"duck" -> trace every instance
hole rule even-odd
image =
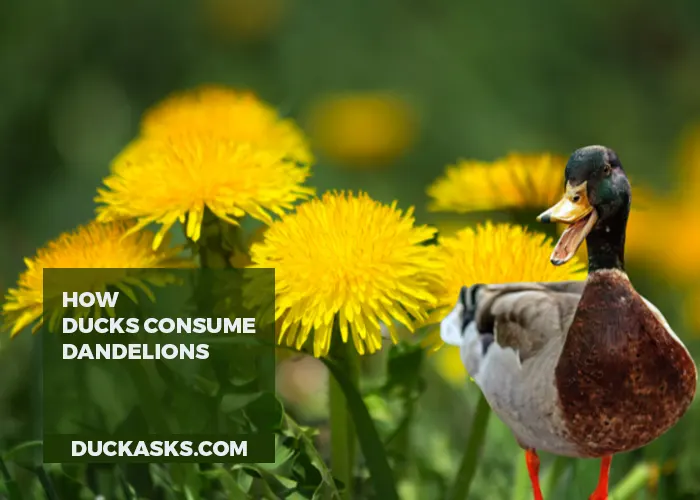
[[[564,167],[565,192],[561,200],[536,218],[540,223],[562,223],[568,226],[554,246],[550,260],[556,267],[569,261],[585,241],[588,252],[588,271],[585,281],[477,284],[463,285],[454,307],[440,324],[440,336],[446,344],[458,346],[463,364],[495,414],[510,429],[524,453],[535,500],[543,500],[538,477],[540,464],[538,450],[566,457],[601,459],[598,484],[589,500],[607,500],[609,476],[613,455],[644,447],[671,429],[688,410],[696,391],[697,369],[689,352],[657,307],[637,292],[625,270],[625,236],[631,205],[631,185],[615,150],[595,144],[575,150]]]

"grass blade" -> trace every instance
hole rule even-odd
[[[479,399],[472,423],[471,429],[467,444],[457,475],[456,479],[448,498],[451,500],[466,500],[477,468],[478,456],[486,436],[486,431],[491,411],[490,407],[483,394],[480,394]]]

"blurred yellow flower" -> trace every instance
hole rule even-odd
[[[460,349],[452,346],[445,346],[438,349],[432,361],[439,375],[449,382],[462,385],[468,375],[461,360]],[[433,334],[429,339],[434,343],[438,340]]]
[[[700,211],[689,203],[675,198],[659,199],[654,202],[654,209],[633,211],[627,233],[626,248],[628,255],[638,261],[648,263],[652,269],[666,273],[681,281],[695,283],[700,277]]]
[[[627,255],[632,259],[648,264],[650,270],[662,273],[681,282],[695,284],[700,278],[700,210],[695,199],[700,188],[700,124],[691,124],[681,136],[678,158],[679,178],[674,190],[663,196],[657,196],[645,190],[633,189],[633,209],[628,227],[626,246]]]
[[[131,224],[124,222],[102,224],[94,221],[69,232],[63,234],[38,251],[35,257],[24,260],[27,268],[20,276],[16,287],[8,291],[2,310],[4,328],[10,330],[12,337],[36,320],[33,331],[37,330],[44,321],[43,311],[48,310],[47,304],[59,297],[44,297],[44,270],[57,268],[68,269],[93,268],[100,270],[85,276],[86,282],[81,284],[83,291],[102,292],[109,286],[115,286],[129,295],[131,285],[144,289],[145,281],[129,273],[128,269],[174,268],[194,267],[192,261],[179,256],[182,247],[169,248],[167,240],[158,249],[151,249],[153,234],[147,231],[128,235]]]
[[[563,175],[566,159],[552,154],[526,155],[514,153],[493,162],[485,162],[473,160],[461,160],[457,164],[448,166],[444,176],[436,180],[427,190],[431,202],[428,208],[432,211],[465,213],[475,211],[488,211],[518,208],[546,208],[554,204],[564,192]]]
[[[313,352],[316,357],[328,354],[336,320],[343,342],[347,342],[350,333],[358,354],[372,353],[381,348],[381,324],[385,324],[396,341],[395,320],[412,330],[427,319],[428,309],[435,305],[435,299],[428,289],[437,287],[439,263],[435,259],[435,247],[420,244],[434,237],[435,230],[426,226],[415,226],[411,208],[405,213],[397,209],[396,204],[383,205],[363,193],[357,195],[341,193],[328,194],[298,206],[296,212],[285,215],[266,230],[264,242],[252,245],[251,254],[254,268],[275,268],[276,298],[275,304],[276,318],[282,321],[279,340],[299,349],[305,344],[313,331]]]
[[[527,231],[524,227],[510,224],[495,224],[488,222],[475,228],[468,227],[449,237],[439,238],[438,253],[437,258],[440,265],[442,278],[434,292],[438,300],[438,307],[430,317],[429,323],[435,323],[441,321],[453,307],[460,290],[463,286],[478,283],[494,284],[516,282],[551,282],[573,280],[584,280],[587,275],[585,265],[576,258],[561,266],[553,266],[549,259],[554,247],[554,242],[543,234]],[[436,349],[444,345],[437,332],[429,338]],[[438,357],[444,362],[461,364],[458,355]],[[440,368],[442,373],[454,373],[459,370],[458,365]],[[458,349],[451,347],[444,347],[448,349]]]
[[[211,135],[238,143],[248,144],[257,149],[264,149],[279,152],[297,161],[310,164],[314,159],[304,134],[292,119],[280,119],[277,113],[271,106],[257,98],[251,91],[240,91],[217,85],[205,85],[192,90],[175,93],[147,111],[142,118],[141,129],[142,135],[161,138],[182,133],[187,134]]]
[[[289,2],[285,0],[205,0],[200,4],[204,9],[206,20],[218,35],[225,39],[235,39],[245,41],[259,41],[267,38],[278,28]]]
[[[283,152],[255,149],[249,145],[208,134],[193,132],[140,138],[131,144],[114,162],[111,174],[104,180],[105,188],[99,188],[95,201],[102,204],[97,210],[97,220],[106,221],[133,218],[138,222],[130,231],[136,231],[151,223],[162,225],[153,241],[153,247],[157,248],[168,230],[178,221],[186,224],[186,235],[194,241],[198,241],[205,209],[231,224],[238,224],[235,219],[248,215],[268,224],[272,222],[271,214],[281,215],[298,200],[306,198],[314,193],[313,189],[302,185],[309,175],[309,168],[285,159]]]
[[[376,166],[393,162],[404,153],[413,144],[416,133],[416,115],[408,103],[399,97],[388,93],[376,92],[351,93],[328,96],[315,103],[310,110],[310,133],[315,144],[332,160],[357,166]]]

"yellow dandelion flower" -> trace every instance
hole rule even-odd
[[[431,199],[429,207],[430,211],[443,211],[462,213],[477,211],[487,211],[518,208],[533,208],[537,209],[553,205],[563,195],[564,188],[562,177],[566,159],[552,154],[529,155],[511,154],[494,162],[486,162],[471,160],[463,160],[447,167],[445,175],[434,182],[427,191]]]
[[[452,308],[462,286],[478,283],[493,284],[515,282],[550,282],[585,279],[587,275],[585,265],[576,258],[561,266],[553,266],[548,259],[554,248],[554,242],[544,234],[531,232],[520,226],[508,224],[495,224],[488,222],[475,228],[467,227],[451,237],[439,238],[438,257],[443,278],[434,292],[438,300],[438,306],[428,322],[436,323],[442,320]],[[435,350],[443,346],[437,331],[430,338]],[[438,359],[450,363],[457,363],[459,356],[440,356]],[[455,376],[458,366],[443,367],[440,371]]]
[[[207,208],[219,218],[233,224],[238,224],[235,219],[248,215],[268,224],[272,222],[272,214],[281,215],[297,201],[312,195],[314,190],[302,185],[309,175],[309,167],[301,166],[284,158],[282,153],[255,149],[250,146],[204,134],[185,134],[162,137],[144,137],[134,142],[116,160],[111,174],[104,180],[105,188],[98,190],[97,202],[102,204],[97,210],[97,220],[106,221],[133,218],[139,222],[131,230],[138,230],[151,223],[161,224],[161,228],[154,239],[152,247],[157,248],[170,227],[178,221],[186,224],[186,235],[194,241],[199,239],[204,212]]]
[[[300,205],[294,213],[288,214],[266,230],[264,242],[252,245],[251,254],[254,268],[275,268],[276,299],[275,304],[276,319],[282,321],[279,340],[300,349],[313,332],[313,350],[316,357],[328,354],[335,323],[345,343],[351,335],[358,354],[372,353],[381,348],[381,324],[385,324],[396,342],[395,320],[412,330],[427,319],[428,311],[435,303],[435,299],[428,289],[436,286],[439,278],[434,246],[421,245],[436,234],[433,228],[415,225],[411,209],[404,213],[393,204],[385,205],[373,200],[366,194],[353,195],[340,192],[328,194]]]
[[[130,269],[178,268],[193,267],[192,261],[179,256],[182,247],[168,247],[166,242],[156,250],[151,248],[152,234],[147,231],[128,235],[131,224],[124,222],[105,224],[93,222],[63,234],[38,251],[35,257],[25,259],[26,269],[20,276],[16,288],[9,289],[2,311],[4,327],[11,330],[11,337],[35,321],[34,332],[43,324],[45,306],[60,297],[44,297],[44,269],[71,269],[92,268],[101,270],[85,276],[81,286],[84,291],[96,292],[105,290],[107,286],[115,286],[131,296],[130,286],[136,286],[148,291],[143,280],[129,272]],[[158,284],[151,279],[151,284]]]
[[[293,160],[308,164],[314,160],[305,135],[292,119],[280,119],[274,108],[262,101],[249,91],[239,91],[216,85],[205,85],[189,91],[175,93],[150,109],[143,115],[140,134],[152,137],[165,137],[180,133],[213,135],[221,139],[229,139],[235,142],[249,144],[255,148],[281,152]]]
[[[317,101],[310,110],[310,132],[315,144],[332,160],[352,164],[356,166],[377,166],[390,163],[398,158],[413,144],[416,134],[416,118],[414,110],[400,97],[385,92],[369,92],[365,93],[331,95]]]
[[[461,386],[468,375],[462,362],[459,348],[455,348],[451,346],[447,346],[440,349],[430,358],[438,374],[445,380],[453,384]],[[433,336],[432,337],[433,343],[440,339]]]

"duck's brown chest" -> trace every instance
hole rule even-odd
[[[593,457],[608,455],[631,450],[645,445],[665,432],[676,423],[688,408],[695,394],[697,374],[693,361],[684,346],[667,331],[666,327],[631,286],[625,275],[612,272],[603,272],[590,277],[567,337],[555,374],[562,413],[569,434],[568,438],[580,447],[582,454]]]

